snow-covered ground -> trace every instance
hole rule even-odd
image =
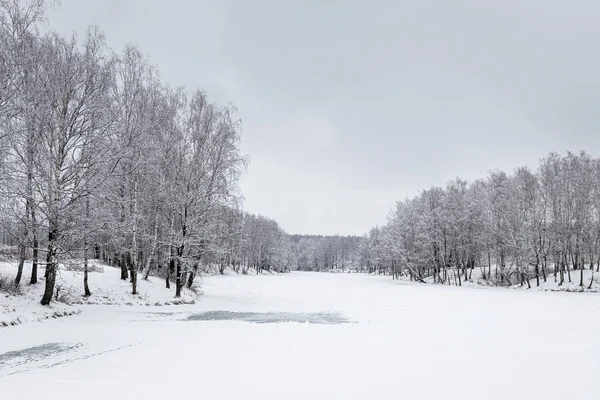
[[[170,290],[165,288],[165,283],[161,278],[149,277],[148,281],[138,278],[138,296],[131,295],[131,285],[129,281],[120,280],[120,270],[100,263],[96,260],[91,260],[89,279],[89,284],[92,295],[87,298],[83,296],[83,272],[74,266],[82,264],[73,262],[73,267],[61,265],[57,275],[55,292],[60,301],[55,301],[48,307],[41,306],[40,302],[44,289],[44,268],[38,271],[40,281],[35,285],[28,285],[31,272],[31,263],[26,263],[20,289],[21,294],[0,291],[0,327],[76,314],[89,305],[102,304],[106,305],[147,306],[153,305],[158,306],[182,303],[194,303],[198,293],[183,288],[181,299],[174,299],[174,284]],[[16,274],[16,262],[0,262],[0,277],[12,280]]]
[[[600,338],[600,296],[594,294],[564,293],[486,288],[477,289],[393,282],[389,277],[352,274],[293,273],[276,275],[207,277],[203,282],[204,297],[194,305],[164,306],[86,306],[81,315],[0,329],[0,399],[145,399],[185,398],[236,399],[599,399]]]
[[[564,282],[559,284],[560,280],[559,276],[554,277],[554,265],[550,263],[545,282],[540,271],[540,285],[538,286],[535,278],[531,270],[529,282],[531,286],[529,289],[526,283],[512,285],[511,289],[517,289],[549,291],[582,292],[600,292],[600,273],[589,269],[589,263],[583,271],[583,286],[580,285],[581,281],[581,270],[571,270],[570,273],[571,278],[569,282],[568,271],[564,271]],[[492,264],[491,272],[492,281],[483,278],[483,274],[481,268],[475,268],[468,273],[468,279],[465,280],[464,274],[461,274],[461,286],[466,287],[497,286],[504,286],[495,275],[495,265]],[[453,285],[458,285],[458,278],[454,269],[449,269],[448,274],[448,284]],[[518,281],[518,276],[516,268],[512,267],[507,269],[507,275],[512,272],[511,277],[513,281]],[[435,281],[431,275],[423,280],[430,284]],[[404,275],[400,277],[400,281],[410,281],[408,276]],[[489,269],[485,268],[486,276]]]

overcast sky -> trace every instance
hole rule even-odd
[[[61,6],[50,13],[50,27],[62,32],[81,31],[95,23],[105,31],[109,45],[119,51],[127,43],[137,43],[161,70],[163,79],[174,86],[203,87],[215,103],[235,103],[243,123],[243,151],[250,155],[251,163],[242,183],[246,210],[275,218],[289,233],[362,234],[375,225],[384,223],[392,203],[457,177],[470,180],[484,177],[490,169],[512,170],[521,165],[534,165],[550,152],[585,151],[600,157],[600,2],[596,0],[452,0],[396,0],[392,1],[316,0],[61,0]]]

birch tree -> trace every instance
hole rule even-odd
[[[40,122],[36,167],[38,178],[36,189],[40,199],[40,210],[48,231],[44,296],[41,301],[43,305],[49,304],[52,299],[59,260],[69,249],[65,246],[69,241],[73,226],[71,215],[83,199],[90,194],[91,184],[101,169],[97,168],[108,151],[100,127],[112,119],[110,94],[113,80],[113,61],[111,56],[106,54],[102,36],[93,29],[88,35],[81,51],[75,37],[66,39],[53,32],[43,39],[43,65],[39,83],[42,108],[38,114]]]

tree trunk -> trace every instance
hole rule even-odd
[[[518,274],[520,283],[520,287],[523,287],[524,281],[524,274],[521,266],[519,264],[518,267]],[[516,262],[519,263],[519,261]]]
[[[15,280],[15,285],[19,285],[22,278],[26,250],[25,245],[21,243],[20,245],[19,243],[19,261],[17,270],[17,274]]]
[[[564,271],[565,265],[564,260],[560,262],[559,273],[560,271],[560,279],[559,286],[561,286],[564,282]]]
[[[132,236],[132,241],[131,258],[130,269],[132,289],[132,295],[137,295],[137,283],[138,249],[137,240],[138,200],[138,184],[137,179],[134,184],[133,203],[133,213]]]
[[[183,256],[184,250],[184,246],[183,244],[177,248],[177,257],[175,261],[176,269],[176,290],[175,297],[177,298],[181,297],[181,290],[184,285],[184,281],[182,269],[182,263],[181,261]]]
[[[175,297],[177,298],[181,297],[182,281],[181,261],[178,259],[176,262],[176,290]]]
[[[542,271],[544,282],[547,282],[547,274],[546,270],[547,266],[547,260],[545,255],[544,257],[544,261],[542,265]]]
[[[41,303],[43,305],[49,305],[52,299],[54,291],[57,266],[57,247],[58,225],[57,221],[52,221],[50,227],[48,237],[48,245],[46,261],[45,288]]]
[[[31,133],[28,137],[28,170],[27,183],[29,210],[30,215],[27,217],[30,218],[32,239],[32,267],[30,280],[30,284],[36,284],[38,281],[38,246],[39,246],[37,234],[37,224],[34,199],[33,184],[33,166],[35,154],[35,142],[33,134],[35,132],[31,131]]]
[[[571,269],[570,264],[567,258],[568,257],[565,257],[565,262],[566,268],[567,270],[569,284],[570,283],[572,282],[571,277]]]
[[[149,274],[150,274],[151,266],[153,260],[156,254],[156,251],[158,239],[158,214],[157,212],[155,219],[154,233],[152,246],[151,251],[151,252],[146,263],[146,266],[143,273],[143,278],[144,280],[148,280]]]
[[[171,274],[174,270],[175,266],[174,261],[175,263],[174,256],[175,256],[173,243],[174,237],[174,218],[172,215],[171,220],[170,228],[169,245],[169,259],[167,267],[166,276],[166,288],[170,290],[170,278]]]
[[[472,274],[474,267],[474,263],[472,263],[469,271],[469,278],[468,278],[471,282],[472,278]]]
[[[126,257],[127,258],[125,253],[121,253],[121,259],[120,263],[121,273],[121,280],[126,280],[129,278],[128,269],[128,265],[126,261]]]
[[[39,246],[37,234],[37,229],[35,219],[35,214],[32,208],[32,269],[31,273],[30,284],[36,284],[38,281],[38,257],[39,259],[38,250],[39,252],[38,246]]]
[[[88,258],[87,243],[84,249],[84,296],[87,297],[91,296],[91,292],[89,288],[88,281]]]
[[[170,289],[170,278],[171,270],[172,266],[171,265],[172,261],[169,261],[166,269],[165,286],[168,289]]]
[[[138,294],[137,289],[137,269],[135,263],[135,256],[130,258],[132,258],[132,259],[130,263],[131,285],[132,283],[132,295],[136,295]]]
[[[120,219],[122,224],[125,224],[126,220],[125,193],[126,193],[125,186],[125,176],[126,171],[124,169],[123,173],[119,188],[120,198],[121,196],[120,203],[121,203],[120,210],[121,214]],[[128,267],[126,262],[126,257],[124,253],[120,254],[121,263],[120,261],[121,275],[121,280],[127,280],[129,276],[128,275]]]
[[[583,281],[583,277],[584,267],[585,263],[584,258],[585,257],[581,256],[579,270],[580,268],[580,282],[579,286],[582,287],[584,286]]]
[[[195,278],[195,276],[197,273],[198,267],[198,263],[195,263],[193,267],[192,271],[190,271],[187,282],[187,285],[188,289],[191,289]]]
[[[90,215],[89,214],[89,196],[86,196],[85,201],[85,210],[86,224],[84,238],[84,251],[83,249],[84,255],[84,296],[87,297],[91,296],[91,292],[89,288],[88,281],[88,250],[89,242],[88,238],[89,220]]]
[[[505,276],[504,271],[505,267],[504,258],[504,253],[503,250],[500,254],[500,264],[501,282],[502,286],[504,283],[504,278]]]
[[[29,238],[29,229],[30,207],[30,203],[29,198],[26,202],[26,208],[24,222],[24,226],[23,235],[19,243],[19,259],[17,275],[15,279],[15,285],[19,285],[22,279],[24,263],[26,258],[26,243]]]

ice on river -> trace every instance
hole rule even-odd
[[[219,399],[503,399],[600,399],[600,296],[596,294],[558,293],[491,288],[475,289],[393,282],[389,277],[343,274],[296,273],[279,275],[210,277],[204,281],[204,297],[195,305],[148,308],[137,307],[87,306],[79,316],[0,329],[0,399],[90,400],[192,398]]]

